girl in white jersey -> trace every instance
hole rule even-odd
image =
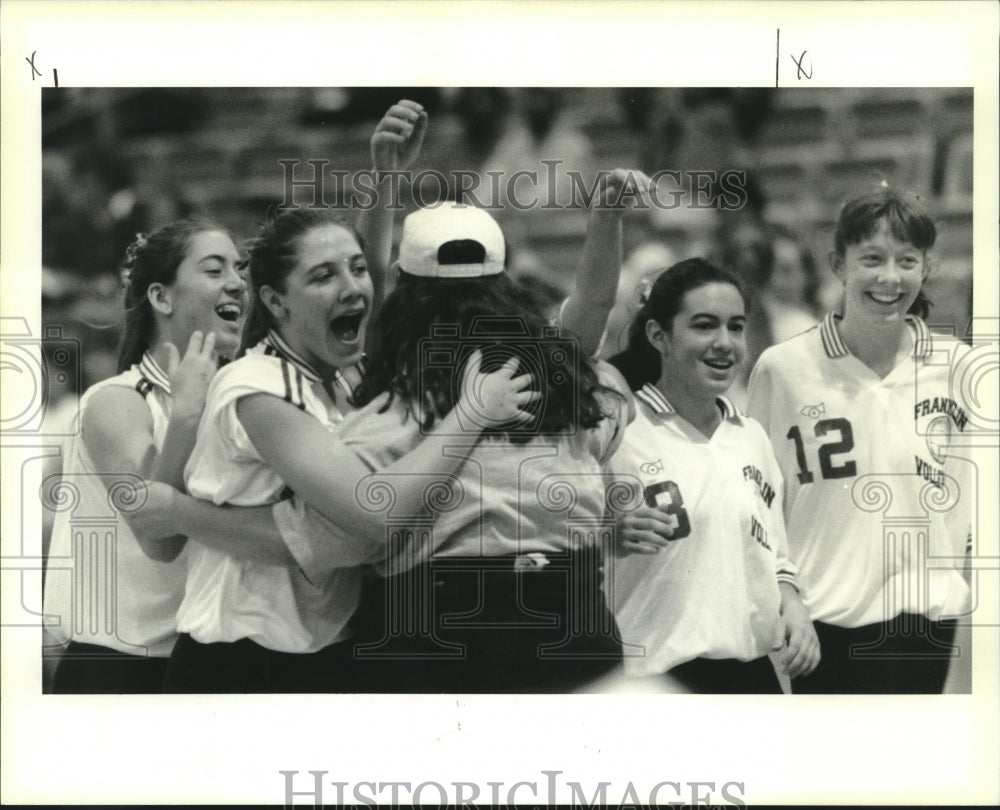
[[[114,497],[148,477],[181,486],[183,465],[193,444],[209,381],[217,368],[216,354],[232,358],[237,348],[245,298],[242,261],[226,231],[207,221],[180,221],[138,239],[128,250],[124,267],[126,324],[118,375],[91,387],[81,400],[81,429],[68,448],[61,485],[66,501],[56,517],[45,588],[45,622],[53,634],[68,645],[55,671],[54,692],[95,693],[160,692],[167,659],[176,639],[174,616],[184,591],[185,559],[163,562],[147,558],[129,527],[118,518],[129,502]],[[161,541],[151,552],[160,560],[175,559],[183,543],[183,537]],[[114,525],[93,525],[100,516]],[[177,355],[179,346],[188,347],[182,360]]]
[[[172,527],[165,537],[137,532],[117,518],[138,518],[127,495],[142,478],[153,478],[175,487],[183,487],[183,468],[193,445],[208,383],[217,368],[216,353],[229,360],[236,351],[245,303],[244,264],[226,231],[208,221],[183,221],[167,226],[130,246],[123,272],[126,289],[126,328],[117,376],[91,388],[82,403],[82,433],[69,448],[63,479],[53,493],[62,507],[50,556],[52,574],[46,581],[46,623],[57,638],[70,644],[57,669],[54,691],[161,691],[166,658],[175,643],[175,614],[183,592],[185,560],[177,560],[185,541]],[[419,154],[427,116],[415,102],[400,101],[379,121],[371,140],[375,170],[404,168]],[[376,267],[383,272],[391,245],[391,207],[383,197],[358,220],[372,240]],[[208,523],[273,539],[277,534],[273,521],[201,512]],[[113,533],[93,523],[97,515],[113,519]],[[175,346],[189,346],[184,359],[179,360]],[[257,556],[244,543],[237,552]],[[385,193],[389,179],[382,178],[377,187]],[[229,536],[214,539],[230,548]],[[73,515],[87,516],[75,526]]]
[[[793,691],[827,693],[912,693],[941,692],[953,656],[954,617],[968,609],[969,590],[961,572],[970,531],[971,463],[955,452],[969,419],[952,375],[968,349],[953,338],[932,334],[924,322],[929,307],[922,291],[936,234],[935,225],[919,200],[884,187],[849,201],[841,211],[830,258],[832,269],[844,285],[842,312],[828,314],[820,325],[763,353],[750,380],[750,411],[769,431],[787,486],[784,506],[792,556],[797,561],[804,602],[816,624],[824,660],[813,674],[792,681]]]
[[[166,692],[278,692],[341,691],[352,686],[349,621],[357,606],[360,584],[359,562],[378,545],[385,523],[357,503],[354,486],[367,470],[337,441],[333,431],[346,409],[351,388],[360,378],[362,337],[374,294],[360,240],[353,228],[327,211],[297,208],[273,218],[251,249],[250,272],[255,296],[245,335],[246,354],[220,371],[209,389],[204,417],[184,475],[188,494],[218,505],[267,506],[296,493],[341,526],[341,566],[315,577],[282,562],[256,559],[253,549],[234,555],[199,542],[199,532],[189,531],[187,584],[177,616],[179,636],[167,670]],[[515,377],[512,364],[491,375],[480,374],[474,357],[465,378],[468,389],[484,400],[478,410],[467,409],[468,395],[459,398],[458,411],[471,414],[469,431],[521,419],[520,406],[533,398],[530,392],[518,393],[531,377]],[[443,455],[440,443],[431,438],[391,472],[448,473],[462,460]],[[458,429],[458,415],[449,415],[447,428]]]
[[[782,480],[766,435],[757,423],[741,415],[725,396],[745,355],[745,300],[735,277],[701,259],[688,259],[660,274],[630,329],[629,348],[612,359],[635,392],[638,413],[608,467],[641,490],[643,506],[621,515],[619,527],[620,554],[612,561],[614,575],[605,584],[626,648],[626,675],[662,677],[665,673],[690,691],[708,693],[776,693],[782,691],[768,654],[780,648],[783,668],[793,676],[814,668],[820,651],[795,587],[795,568],[788,559],[781,507]]]

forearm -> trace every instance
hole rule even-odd
[[[779,581],[780,607],[780,613],[783,614],[790,608],[799,608],[805,612],[805,608],[800,593],[797,587],[791,583],[786,581]]]
[[[364,243],[369,275],[371,276],[375,293],[372,310],[376,309],[384,295],[385,284],[392,253],[394,216],[392,195],[393,187],[390,176],[373,169],[371,173],[375,176],[373,205],[362,210],[356,221],[356,228]]]
[[[382,483],[391,488],[394,497],[393,513],[404,516],[415,516],[425,512],[425,492],[436,482],[447,481],[460,467],[478,440],[481,428],[465,426],[472,421],[460,419],[457,407],[436,423],[435,428],[404,456],[379,471],[355,476],[354,481],[364,480],[365,490]],[[361,505],[361,499],[337,497],[332,488],[322,497],[311,497],[308,490],[296,491],[324,516],[338,526],[349,526],[353,535],[365,541],[384,543],[386,527],[384,510],[371,511]],[[340,452],[335,466],[342,476],[351,477],[350,471],[362,465],[362,461],[346,446]]]
[[[781,658],[783,671],[792,679],[808,674],[814,670],[821,658],[821,651],[818,638],[809,613],[802,601],[798,590],[788,583],[783,582],[778,585],[781,593],[780,618],[776,628],[775,650],[785,648]]]
[[[419,103],[404,99],[391,106],[377,125],[370,140],[373,171],[372,205],[364,207],[355,225],[364,242],[369,273],[373,280],[375,292],[372,310],[376,309],[384,294],[385,279],[390,263],[393,240],[393,226],[395,210],[399,207],[394,194],[398,190],[403,171],[411,167],[420,154],[428,122],[427,114]]]
[[[223,507],[177,492],[174,497],[172,508],[173,519],[178,529],[188,536],[195,538],[197,542],[240,560],[287,567],[294,566],[295,562],[283,540],[273,517],[271,506],[249,507]]]
[[[244,397],[237,404],[237,415],[261,456],[296,495],[336,523],[365,538],[383,539],[385,510],[370,510],[358,499],[358,484],[364,479],[367,486],[383,477],[395,494],[396,511],[404,515],[418,512],[428,480],[456,471],[485,426],[524,422],[535,417],[521,408],[538,398],[538,392],[524,390],[530,382],[530,375],[515,376],[518,358],[509,359],[496,373],[480,374],[482,355],[477,351],[469,358],[463,379],[463,394],[455,408],[439,422],[437,428],[406,455],[375,477],[354,451],[313,418],[274,396],[261,394]],[[446,446],[458,444],[465,452],[447,453]],[[467,396],[475,397],[476,406],[471,407]],[[455,441],[456,434],[465,441]]]
[[[162,448],[153,461],[149,473],[149,480],[162,482],[180,491],[184,491],[184,470],[195,444],[199,420],[199,416],[174,414],[170,419]],[[141,540],[140,545],[147,557],[162,562],[171,562],[180,554],[188,540],[184,534],[179,533],[168,537],[157,538],[153,542]]]
[[[375,542],[353,530],[347,530],[318,510],[296,496],[290,499],[278,502],[271,509],[271,513],[280,532],[284,543],[300,569],[311,582],[319,582],[334,570],[353,567],[385,558],[389,552],[390,531],[388,527],[383,528],[382,542]]]
[[[445,480],[457,472],[479,439],[481,429],[467,427],[471,420],[462,420],[458,414],[461,404],[436,423],[434,430],[423,439],[414,449],[378,473],[386,476],[389,482],[394,484],[396,499],[394,511],[402,515],[418,515],[424,510],[424,497],[427,487],[434,481]],[[378,519],[373,528],[381,538],[385,531],[384,520]]]
[[[199,415],[174,415],[169,421],[162,448],[153,461],[148,475],[149,479],[167,484],[181,491],[184,491],[184,470],[195,444],[199,421]]]
[[[581,350],[586,357],[594,354],[597,350],[611,311],[615,302],[621,267],[622,245],[622,222],[620,212],[597,209],[591,213],[581,259],[578,269],[575,288],[562,310],[562,327],[575,334],[580,341]]]

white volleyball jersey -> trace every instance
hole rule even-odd
[[[791,554],[798,566],[803,599],[813,619],[849,628],[889,620],[903,611],[937,618],[961,614],[968,604],[969,592],[961,573],[970,528],[972,489],[972,464],[948,449],[969,425],[959,388],[951,384],[952,370],[969,349],[953,338],[934,335],[919,318],[906,319],[914,341],[914,353],[882,379],[848,350],[837,331],[838,316],[830,312],[820,325],[763,353],[751,377],[749,410],[768,430],[786,483],[785,513]]]
[[[245,637],[271,650],[287,652],[312,652],[347,637],[346,626],[358,603],[361,577],[357,569],[333,569],[321,580],[311,582],[301,570],[240,560],[197,543],[197,537],[190,537],[187,587],[178,614],[178,629],[202,643],[231,642]],[[272,504],[288,494],[285,484],[258,453],[237,416],[237,403],[242,397],[263,393],[279,397],[314,417],[331,432],[341,417],[324,394],[319,377],[274,332],[242,357],[221,369],[211,383],[196,443],[185,471],[186,488],[191,495],[220,505],[253,506]]]
[[[788,559],[781,506],[782,479],[765,433],[756,422],[741,415],[726,397],[716,400],[724,418],[710,439],[680,416],[656,387],[648,385],[636,393],[637,412],[609,466],[620,479],[641,487],[641,503],[665,508],[675,526],[670,542],[655,555],[635,554],[615,557],[608,562],[615,575],[605,579],[605,589],[626,645],[625,671],[633,676],[661,673],[694,658],[753,660],[769,653],[774,642],[780,608],[779,580],[795,584],[795,568]]]
[[[623,421],[624,398],[609,394],[601,397],[604,412],[613,414],[601,420],[595,428],[563,436],[538,436],[518,445],[499,437],[486,437],[476,440],[456,435],[454,452],[468,457],[452,476],[428,476],[425,501],[435,509],[433,525],[403,541],[391,531],[414,528],[407,518],[393,513],[391,502],[386,502],[387,518],[386,561],[375,566],[384,574],[400,572],[433,556],[495,556],[533,553],[563,553],[582,544],[598,544],[605,508],[605,490],[611,479],[600,465],[616,446]],[[382,470],[412,450],[423,438],[423,432],[413,417],[408,415],[398,395],[384,413],[379,413],[389,397],[385,393],[346,418],[338,434],[371,471]],[[381,488],[371,493],[373,503],[383,496]],[[445,488],[434,482],[448,481]]]
[[[79,432],[67,441],[61,483],[48,558],[44,602],[44,623],[58,640],[93,644],[136,655],[169,656],[176,639],[176,613],[184,591],[186,552],[168,564],[147,558],[121,515],[113,492],[126,493],[114,485],[116,478],[133,487],[141,481],[134,475],[98,472]],[[158,452],[162,448],[171,409],[170,385],[166,375],[147,352],[139,364],[122,373],[90,387],[80,401],[81,416],[97,392],[112,387],[134,388],[142,394],[152,417],[153,442]]]

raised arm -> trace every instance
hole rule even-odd
[[[393,226],[395,213],[393,191],[399,189],[399,177],[389,173],[409,169],[419,156],[427,128],[428,117],[421,104],[408,100],[401,100],[390,108],[379,122],[370,140],[373,165],[373,197],[371,206],[366,206],[359,214],[356,225],[365,245],[365,253],[375,292],[373,310],[379,305],[384,295],[385,281],[390,261],[393,244]]]
[[[184,488],[183,472],[196,441],[198,425],[204,408],[208,387],[218,367],[218,359],[214,350],[216,335],[210,331],[206,337],[198,330],[191,335],[183,360],[173,344],[166,344],[167,356],[167,372],[171,386],[171,411],[163,446],[152,462],[148,477],[152,480],[160,481],[181,490]]]
[[[594,356],[598,352],[610,313],[615,303],[622,260],[622,218],[630,207],[648,207],[650,180],[641,171],[616,168],[602,184],[592,203],[581,259],[578,268],[574,290],[562,307],[560,318],[562,327],[576,335],[580,342],[581,353],[585,356]]]
[[[242,398],[237,405],[238,416],[259,453],[295,493],[333,521],[373,540],[382,541],[385,530],[384,519],[363,508],[356,500],[355,490],[357,483],[371,472],[357,456],[316,420],[277,397],[265,393]],[[520,423],[533,417],[521,407],[538,398],[538,393],[529,391],[530,375],[515,376],[517,359],[512,359],[493,374],[480,372],[481,354],[477,351],[471,357],[463,378],[462,394],[456,406],[416,448],[381,472],[395,489],[399,511],[404,514],[416,514],[420,510],[424,488],[416,474],[445,476],[455,471],[465,459],[443,454],[445,447],[462,443],[470,450],[482,429]],[[455,442],[455,435],[463,433],[467,441]]]
[[[162,446],[158,452],[154,441],[152,417],[142,395],[132,388],[110,387],[98,392],[90,400],[81,421],[83,439],[98,472],[109,474],[133,474],[183,489],[183,470],[193,447],[208,385],[218,365],[214,352],[214,332],[205,339],[200,331],[191,336],[184,358],[180,359],[175,347],[168,344],[168,372],[171,381],[172,403],[170,418]],[[157,539],[135,533],[145,555],[160,562],[170,562],[178,556],[187,539],[180,535]]]

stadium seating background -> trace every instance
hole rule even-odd
[[[231,229],[238,242],[252,235],[284,193],[284,175],[278,159],[328,159],[327,169],[359,170],[370,165],[368,138],[381,112],[398,97],[415,97],[431,111],[432,125],[417,169],[477,168],[461,164],[463,127],[456,90],[435,88],[319,89],[301,88],[150,88],[46,90],[43,95],[43,321],[58,324],[96,351],[113,346],[122,315],[116,263],[136,230],[149,230],[179,215],[205,212]],[[759,179],[766,203],[764,217],[797,230],[824,266],[838,204],[850,193],[873,186],[882,178],[926,197],[940,226],[936,268],[928,287],[935,306],[931,320],[964,331],[971,311],[972,276],[973,94],[968,88],[776,89],[765,120],[755,138],[737,143],[733,166],[749,168]],[[651,137],[621,103],[623,92],[613,88],[573,88],[562,91],[565,120],[590,140],[596,166],[637,166],[647,171],[695,166],[648,166]],[[552,283],[567,288],[587,218],[581,211],[533,211],[523,247],[532,250]],[[625,248],[650,238],[664,238],[680,255],[709,236],[696,221],[672,213],[629,224]]]

